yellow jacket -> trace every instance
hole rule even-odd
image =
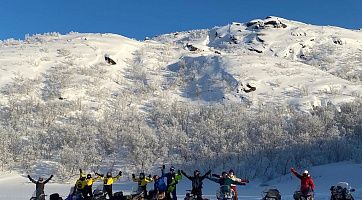
[[[138,186],[144,187],[145,186],[149,183],[153,181],[153,179],[151,178],[146,177],[142,179],[138,178],[132,178],[133,181],[138,183]]]
[[[101,178],[102,177],[96,176],[98,177],[87,179],[86,180],[86,185],[88,186],[92,186],[94,182],[95,182]]]
[[[84,189],[84,188],[87,183],[87,182],[88,181],[79,179],[77,180],[75,185],[76,189],[81,190],[79,189]]]
[[[108,177],[110,178],[106,177],[102,177],[102,182],[103,180],[104,185],[111,185],[121,177],[122,176],[118,175],[115,177]]]
[[[83,173],[81,169],[80,172],[80,176],[78,180],[77,180],[75,185],[76,189],[81,190],[79,189],[84,189],[84,188],[86,184],[86,180],[85,177],[86,179],[86,174]],[[84,178],[83,179],[83,180],[80,179]]]

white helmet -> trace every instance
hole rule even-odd
[[[304,170],[303,174],[309,175],[309,174],[308,170]]]

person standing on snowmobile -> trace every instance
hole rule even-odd
[[[103,174],[100,174],[96,173],[96,175],[100,176],[102,180],[104,185],[103,184],[103,189],[105,193],[105,197],[107,194],[109,198],[112,199],[113,197],[112,187],[113,183],[119,179],[122,175],[122,171],[119,171],[118,175],[114,177],[113,177],[111,172],[107,172],[106,176],[105,178]]]
[[[85,182],[86,183],[84,187],[84,198],[87,199],[92,199],[93,197],[93,190],[92,192],[93,183],[100,179],[101,177],[97,175],[95,178],[94,177],[93,179],[91,174],[87,174],[87,176]]]
[[[133,181],[138,183],[138,191],[136,192],[140,193],[144,192],[143,193],[146,198],[148,194],[147,193],[147,184],[153,181],[150,174],[148,177],[145,177],[145,175],[142,171],[137,179],[135,175],[136,174],[132,174],[132,179]]]
[[[48,179],[44,181],[45,180],[41,177],[40,176],[36,182],[33,178],[32,179],[30,175],[27,176],[29,180],[35,184],[36,184],[36,190],[35,192],[37,200],[45,200],[45,195],[44,197],[45,193],[44,190],[45,184],[49,182],[53,177],[53,175],[51,175]]]
[[[312,179],[307,170],[304,171],[302,175],[301,175],[293,168],[291,168],[291,173],[295,175],[295,176],[301,180],[300,191],[303,195],[307,195],[311,192],[314,192],[315,187]]]
[[[165,173],[165,165],[163,165],[162,168],[161,173],[162,171],[162,176],[166,177],[167,185],[167,187],[170,187],[172,182],[172,180],[174,180],[176,176],[175,169],[172,165],[170,168],[170,171],[167,173]],[[166,192],[166,199],[171,200],[177,200],[176,191],[176,187],[174,184],[174,188],[172,192],[171,193],[167,191]],[[172,197],[171,199],[171,195],[172,193]]]
[[[233,170],[231,169],[229,171],[228,177],[234,181],[241,183],[249,183],[249,180],[237,178],[235,175]],[[234,200],[238,200],[238,196],[237,187],[235,184],[231,184],[231,188],[234,192],[235,195]]]
[[[208,176],[211,174],[211,170],[210,170],[205,174],[202,176],[200,176],[200,172],[199,170],[195,170],[194,172],[194,176],[190,176],[186,174],[182,169],[181,172],[186,178],[188,178],[191,182],[192,180],[192,187],[191,194],[195,195],[197,196],[197,200],[202,200],[202,196],[203,180]]]

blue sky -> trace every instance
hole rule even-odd
[[[141,39],[147,36],[154,36],[159,34],[187,30],[213,27],[219,25],[225,25],[233,21],[242,22],[257,18],[263,18],[270,15],[278,16],[307,23],[322,25],[331,25],[354,29],[362,28],[362,0],[302,0],[298,1],[292,0],[262,0],[256,1],[234,0],[0,0],[0,40],[10,38],[23,39],[26,34],[31,34],[50,32],[59,32],[63,34],[71,31],[103,33],[107,32],[119,34],[132,38]]]

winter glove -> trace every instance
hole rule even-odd
[[[297,171],[293,168],[291,168],[291,172],[294,173]]]
[[[28,178],[31,178],[30,175],[27,175]]]
[[[121,176],[122,176],[122,171],[119,171],[118,175]]]
[[[49,179],[52,179],[54,176],[55,175],[51,175]]]
[[[162,165],[162,169],[165,169],[165,165]]]
[[[135,179],[135,174],[132,174],[132,178]]]
[[[246,178],[245,183],[249,183],[249,180],[247,179]]]
[[[82,175],[82,169],[79,169],[79,170]]]
[[[97,176],[104,177],[104,174],[95,173]]]
[[[211,170],[209,170],[206,174],[206,175],[210,175],[211,174]]]
[[[151,178],[153,176],[150,174],[149,173],[148,178]]]
[[[181,174],[181,170],[177,170],[177,173],[180,174]]]

